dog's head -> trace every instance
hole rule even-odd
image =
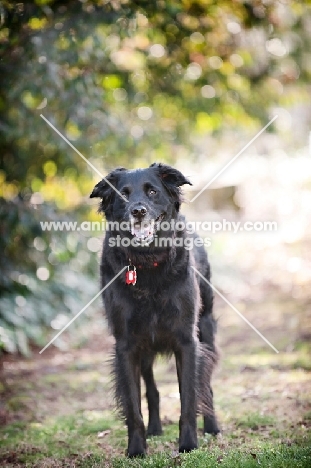
[[[167,165],[154,163],[147,169],[127,170],[124,168],[118,168],[111,172],[95,186],[90,197],[96,197],[101,198],[99,210],[105,214],[107,220],[120,223],[128,223],[130,233],[135,239],[138,245],[143,242],[148,245],[152,242],[157,231],[161,230],[161,222],[166,221],[170,222],[171,220],[176,218],[181,202],[181,195],[180,186],[187,184],[192,185],[190,181],[179,171]]]

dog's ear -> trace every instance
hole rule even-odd
[[[104,198],[107,193],[107,191],[109,187],[108,183],[106,182],[107,176],[106,179],[102,179],[99,183],[96,184],[91,194],[90,193],[90,198]]]
[[[174,168],[168,165],[162,164],[153,163],[150,167],[156,168],[159,177],[164,186],[173,198],[176,210],[179,211],[180,206],[182,199],[180,187],[186,184],[193,185],[181,172]]]
[[[158,169],[158,173],[163,183],[168,186],[174,187],[176,188],[186,184],[192,185],[192,183],[179,171],[171,166],[160,163],[159,164],[155,163],[154,163],[149,167],[155,167]]]
[[[99,212],[105,212],[111,204],[115,193],[114,187],[115,187],[118,179],[119,173],[126,170],[125,168],[118,168],[111,172],[95,186],[91,194],[90,193],[90,198],[101,198],[101,200],[99,208]]]

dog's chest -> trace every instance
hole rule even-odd
[[[175,320],[172,316],[170,307],[157,307],[156,304],[151,305],[149,302],[148,305],[141,303],[139,309],[133,312],[129,322],[129,328],[134,334],[137,340],[144,348],[148,347],[158,351],[169,349],[173,343],[175,338]]]
[[[149,348],[157,352],[166,351],[172,351],[174,347],[176,336],[173,330],[174,330],[172,326],[170,327],[167,322],[164,323],[155,316],[151,322],[149,327],[144,335],[141,340],[144,348]]]

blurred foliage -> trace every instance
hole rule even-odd
[[[70,250],[60,258],[57,266],[49,260],[51,245],[63,245],[68,248],[63,234],[40,232],[38,221],[63,216],[74,209],[74,216],[82,216],[81,207],[92,187],[94,175],[86,164],[40,117],[41,112],[89,159],[102,171],[118,165],[137,167],[159,160],[173,162],[186,154],[196,137],[229,129],[255,129],[268,119],[272,105],[290,105],[305,100],[305,90],[311,74],[311,16],[307,2],[290,2],[246,0],[223,0],[143,1],[115,0],[79,1],[38,0],[22,2],[4,1],[0,4],[0,120],[1,142],[0,171],[2,274],[0,282],[1,303],[0,346],[10,351],[14,350],[6,338],[18,329],[25,342],[40,335],[42,324],[49,325],[58,313],[57,303],[63,304],[71,288],[58,275],[64,275],[64,266],[75,253]],[[43,264],[51,274],[43,286],[36,273]],[[36,212],[33,207],[33,194],[39,194],[44,202]],[[33,242],[37,237],[47,248],[41,251],[35,248]],[[16,295],[27,298],[27,306],[16,305]],[[29,287],[17,278],[26,274],[32,279]],[[76,268],[75,275],[84,278],[86,273],[83,268]],[[95,272],[93,255],[93,266],[88,270]]]
[[[97,266],[94,266],[94,255],[86,251],[85,239],[77,237],[76,233],[50,232],[41,230],[40,222],[65,221],[69,218],[61,214],[51,206],[40,204],[29,206],[21,200],[7,201],[0,199],[0,247],[2,254],[0,258],[1,275],[0,280],[0,346],[10,352],[20,352],[24,354],[29,354],[28,339],[39,346],[46,344],[47,338],[46,330],[51,326],[56,330],[63,327],[68,321],[68,316],[74,316],[81,308],[81,299],[88,303],[89,297],[97,293],[97,283],[91,278]]]

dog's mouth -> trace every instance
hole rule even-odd
[[[137,245],[149,245],[153,240],[156,233],[159,229],[161,222],[165,215],[162,213],[156,219],[146,220],[139,222],[133,218],[131,221],[131,231],[130,231],[134,238]]]

